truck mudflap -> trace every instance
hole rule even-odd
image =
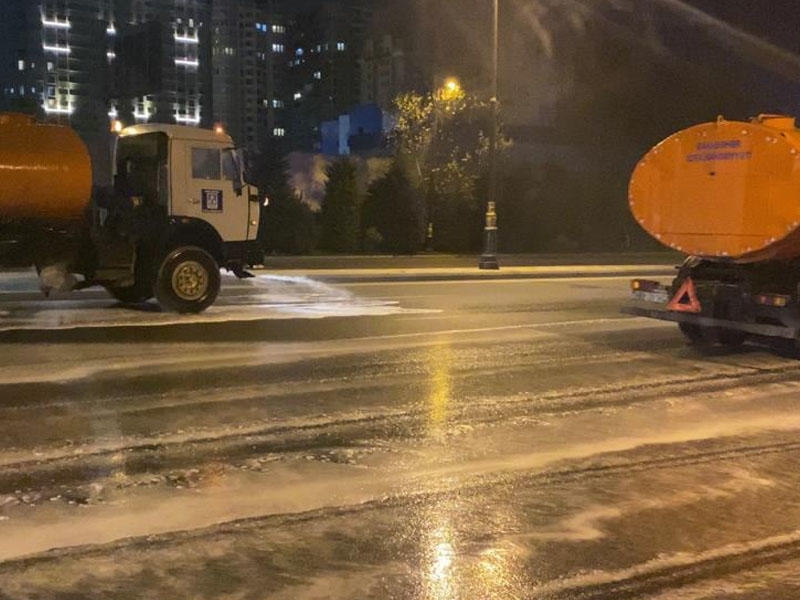
[[[656,282],[635,279],[632,283],[632,299],[620,309],[622,313],[635,316],[694,325],[706,329],[710,329],[736,331],[751,335],[795,340],[799,339],[800,323],[796,326],[780,323],[781,319],[773,318],[769,324],[756,321],[743,321],[720,318],[703,314],[701,307],[692,287],[682,286],[674,296],[670,297],[668,288]],[[774,311],[772,316],[778,316],[775,312],[786,310],[785,297],[763,295],[756,298],[757,304],[764,305],[765,310]]]

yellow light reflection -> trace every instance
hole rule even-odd
[[[493,598],[513,597],[523,589],[520,580],[520,574],[525,568],[519,559],[519,548],[508,547],[510,544],[501,540],[498,546],[485,549],[480,555],[475,575],[475,588],[479,589],[484,597]]]
[[[436,529],[431,532],[428,544],[430,550],[426,597],[432,600],[446,600],[454,597],[455,593],[453,582],[453,562],[455,555],[452,539],[453,533],[448,523],[444,522]]]
[[[451,399],[452,377],[452,351],[449,345],[443,345],[432,347],[429,363],[431,368],[430,379],[430,392],[428,402],[428,430],[431,435],[441,435],[445,432],[445,428],[448,415],[448,409]]]

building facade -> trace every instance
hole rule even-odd
[[[360,69],[359,60],[375,4],[364,0],[344,0],[335,3],[323,3],[312,9],[290,15],[287,45],[288,57],[286,83],[288,93],[286,114],[287,132],[292,147],[306,151],[320,150],[322,122],[337,118],[359,103],[361,91]]]
[[[359,103],[362,95],[362,50],[374,5],[370,0],[311,1],[265,0],[5,0],[0,31],[0,109],[34,112],[47,119],[70,124],[86,139],[108,133],[110,119],[125,123],[164,122],[207,127],[222,124],[239,144],[256,150],[275,143],[286,149],[318,150],[321,123],[346,112]],[[383,87],[383,65],[375,54],[369,65]]]
[[[102,121],[106,128],[110,117],[135,122],[154,120],[198,125],[211,123],[211,75],[210,50],[211,0],[177,0],[157,3],[139,0],[5,0],[10,4],[2,48],[3,102],[5,107],[35,103],[48,118],[69,122],[79,129],[89,127],[91,121]],[[156,73],[150,73],[160,85],[137,96],[116,85],[113,76],[121,37],[138,33],[136,26],[147,22],[160,24],[159,48],[137,48],[138,53],[152,52],[160,58]]]
[[[109,96],[109,73],[106,55],[106,27],[100,16],[107,7],[108,0],[44,0],[40,3],[21,0],[8,0],[8,20],[4,17],[7,27],[2,45],[4,74],[3,105],[8,108],[33,106],[50,119],[76,121],[81,124],[91,120],[99,110],[102,115],[104,100]]]
[[[213,8],[213,109],[214,121],[223,125],[237,143],[258,150],[274,140],[283,140],[286,131],[284,121],[285,93],[282,93],[286,58],[286,25],[275,0],[229,0],[225,2],[215,2]]]
[[[110,107],[108,116],[120,118],[124,122],[174,122],[179,124],[210,127],[213,123],[212,71],[210,42],[212,37],[211,0],[173,0],[158,2],[146,0],[110,0],[112,5],[107,13],[108,59],[110,66],[116,71],[131,68],[131,64],[117,65],[116,61],[135,63],[137,57],[117,56],[117,52],[125,48],[125,37],[141,35],[139,26],[146,23],[159,25],[154,36],[141,36],[151,44],[146,48],[139,48],[139,52],[156,62],[150,73],[150,81],[145,82],[144,89],[137,90],[135,86],[126,90],[124,85],[117,85],[113,93],[115,100]]]
[[[377,37],[370,37],[365,41],[361,57],[359,61],[360,71],[360,103],[365,104],[373,103],[385,109],[390,109],[396,97],[401,93],[408,90],[408,84],[406,80],[406,65],[405,54],[398,41],[389,34],[384,34]]]

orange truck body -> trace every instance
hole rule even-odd
[[[771,260],[787,260],[800,257],[800,133],[791,117],[763,115],[749,122],[719,120],[694,126],[672,135],[651,149],[639,162],[632,175],[629,188],[629,206],[636,220],[652,236],[669,247],[687,254],[707,259],[749,263]]]
[[[0,188],[0,218],[7,221],[22,220],[63,221],[77,221],[82,219],[91,200],[92,186],[92,166],[90,157],[85,145],[73,130],[64,126],[39,123],[32,117],[20,114],[0,114],[0,179],[4,183]]]
[[[792,116],[762,115],[748,122],[719,119],[678,131],[651,149],[639,162],[632,175],[629,188],[629,208],[640,225],[663,244],[689,255],[669,284],[643,279],[632,280],[632,301],[621,309],[627,314],[675,322],[691,344],[736,346],[748,339],[759,340],[781,338],[800,345],[800,133]]]

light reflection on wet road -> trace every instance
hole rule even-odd
[[[431,598],[725,598],[795,598],[800,591],[797,558],[800,547],[800,476],[795,467],[800,454],[800,362],[773,349],[750,345],[735,353],[702,354],[686,346],[674,326],[625,317],[617,313],[628,289],[624,278],[423,283],[360,283],[343,287],[296,280],[262,278],[230,287],[214,311],[185,321],[150,310],[133,311],[95,293],[64,301],[31,303],[15,294],[0,294],[0,309],[6,313],[0,364],[0,598]]]

